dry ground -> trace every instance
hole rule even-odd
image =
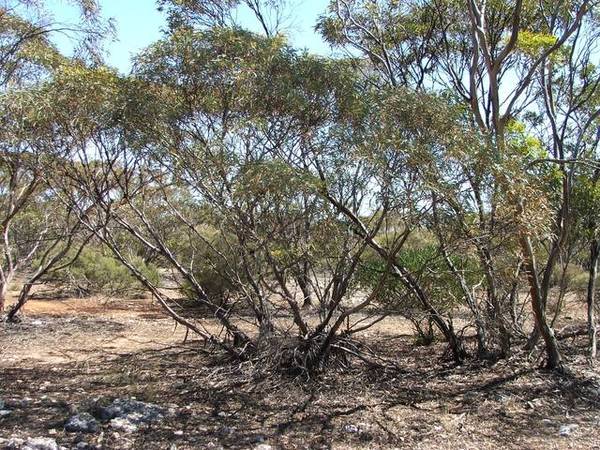
[[[515,355],[511,360],[492,363],[472,362],[457,368],[440,359],[444,346],[441,342],[428,347],[415,346],[407,324],[399,318],[389,318],[362,338],[369,346],[396,363],[393,367],[373,369],[358,361],[349,369],[306,382],[273,375],[252,379],[250,367],[234,365],[204,351],[201,343],[192,341],[183,344],[184,330],[175,328],[148,300],[114,301],[68,299],[31,301],[27,309],[27,319],[16,325],[0,324],[0,398],[14,406],[11,414],[0,418],[0,438],[49,436],[66,448],[74,448],[79,440],[102,448],[177,449],[208,448],[296,448],[525,449],[600,448],[600,372],[585,363],[585,338],[577,337],[561,341],[575,376],[565,377],[537,370],[538,361],[528,360],[524,354]],[[130,434],[116,431],[104,425],[99,433],[81,436],[64,432],[63,423],[72,413],[90,410],[94,404],[130,397],[176,409],[175,415],[142,431]],[[580,305],[575,305],[572,323],[580,320]],[[560,436],[561,427],[568,426],[568,436]]]

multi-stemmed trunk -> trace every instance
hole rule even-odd
[[[399,262],[396,256],[400,247],[390,251],[384,247],[375,239],[373,234],[363,223],[358,216],[347,207],[325,191],[324,195],[326,199],[352,222],[355,226],[355,232],[364,239],[368,246],[378,254],[382,260],[386,262],[392,276],[399,280],[404,287],[421,305],[424,311],[430,318],[447,341],[456,364],[461,364],[464,360],[467,354],[462,340],[455,331],[451,320],[446,320],[432,303],[428,293],[424,290],[419,282],[407,268]]]
[[[553,330],[548,324],[546,316],[546,311],[542,296],[533,248],[529,237],[523,234],[520,239],[521,248],[523,252],[524,266],[527,275],[529,286],[532,306],[536,327],[544,341],[546,351],[547,361],[546,368],[554,370],[564,370],[562,357],[560,353],[557,340]]]

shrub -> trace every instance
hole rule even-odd
[[[233,283],[228,275],[231,271],[231,267],[237,267],[236,273],[241,273],[240,264],[226,244],[221,234],[207,228],[203,230],[207,240],[210,241],[212,248],[207,245],[202,246],[198,245],[197,252],[194,256],[193,273],[196,280],[205,292],[211,301],[217,304],[223,304],[230,295],[238,291],[239,285]],[[185,281],[182,286],[182,292],[184,296],[190,300],[194,300],[196,295],[193,289],[189,283]],[[229,258],[225,261],[223,257]]]
[[[588,278],[588,273],[580,265],[569,263],[564,274],[567,290],[583,293],[587,290]],[[552,286],[556,287],[560,286],[563,268],[556,266],[553,271],[551,281]]]
[[[71,266],[63,270],[59,277],[61,279],[81,295],[103,294],[109,296],[132,297],[138,296],[144,292],[145,288],[135,277],[126,266],[113,257],[105,254],[98,248],[88,248],[83,251]],[[158,268],[151,264],[146,264],[140,257],[130,258],[135,267],[148,279],[153,283],[158,283],[160,279]]]
[[[455,278],[450,272],[434,244],[421,247],[410,247],[403,250],[397,256],[398,261],[412,273],[419,281],[422,287],[428,292],[430,299],[439,310],[446,311],[458,306],[463,301],[463,294]],[[378,297],[379,302],[388,308],[395,309],[405,314],[412,310],[417,311],[421,309],[420,303],[409,294],[398,279],[393,277],[389,277]],[[374,288],[378,281],[379,274],[386,270],[387,264],[377,255],[373,252],[367,252],[357,276],[359,284],[364,287]],[[453,256],[452,261],[459,270],[465,273],[469,283],[474,283],[480,272],[476,262],[473,258]]]

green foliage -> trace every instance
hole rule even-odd
[[[557,42],[557,37],[549,34],[527,31],[529,30],[520,30],[518,37],[517,46],[519,50],[528,55],[534,57],[539,56],[544,52],[551,48]]]
[[[216,27],[206,31],[194,31],[186,28],[179,30],[169,37],[153,45],[138,57],[136,63],[136,74],[141,79],[165,87],[164,94],[170,96],[168,104],[174,114],[181,114],[183,106],[208,114],[217,114],[225,108],[233,118],[240,120],[256,120],[259,125],[261,120],[276,116],[293,116],[313,126],[329,118],[328,111],[334,111],[341,116],[356,109],[352,86],[356,81],[356,74],[350,69],[352,60],[334,61],[296,51],[287,45],[282,35],[268,38],[241,29]],[[331,105],[339,105],[337,109]]]
[[[280,299],[295,300],[287,288],[293,276],[330,277],[332,289],[318,298],[334,319],[349,297],[378,289],[383,275],[387,277],[375,300],[381,306],[422,317],[431,315],[431,305],[446,317],[463,304],[463,292],[455,271],[479,299],[476,306],[487,320],[509,315],[506,303],[517,280],[518,238],[554,236],[568,165],[550,163],[565,147],[570,155],[577,139],[558,143],[544,130],[533,134],[551,121],[540,89],[565,91],[555,97],[560,122],[568,77],[560,51],[535,66],[531,63],[553,47],[576,7],[564,1],[551,26],[545,2],[523,1],[516,48],[513,41],[514,1],[492,0],[469,14],[460,0],[397,0],[333,2],[318,27],[329,43],[349,49],[350,58],[322,58],[292,48],[282,34],[263,36],[228,24],[226,15],[241,2],[234,0],[160,0],[169,15],[168,32],[136,58],[133,75],[125,77],[101,65],[60,57],[45,40],[29,40],[14,56],[50,75],[33,89],[15,90],[2,97],[3,145],[9,151],[22,147],[41,149],[40,162],[55,156],[49,187],[64,190],[62,198],[116,254],[119,249],[153,284],[160,280],[158,268],[144,262],[153,259],[176,270],[183,294],[194,300],[196,281],[215,304],[229,300],[261,310],[257,322],[282,308]],[[144,289],[125,266],[99,248],[89,248],[62,274],[86,294],[133,295]],[[573,208],[580,212],[579,226],[595,237],[600,192],[586,177],[574,186]],[[389,250],[407,229],[413,231],[395,261],[425,294],[419,303],[390,270],[389,261],[368,247],[371,236]],[[592,112],[597,106],[593,85],[599,70],[591,63],[576,69],[581,87],[576,90]],[[46,218],[27,209],[15,223],[32,236]],[[304,324],[296,316],[295,325],[307,336]],[[528,115],[531,130],[519,121]],[[588,137],[580,147],[596,142]],[[13,31],[26,24],[11,23]],[[484,25],[475,30],[474,19]]]
[[[572,191],[572,203],[571,207],[574,213],[573,215],[575,219],[576,231],[586,239],[598,239],[600,236],[600,222],[598,219],[600,216],[600,183],[596,179],[582,175],[576,178]]]
[[[57,274],[58,278],[63,280],[68,285],[72,286],[79,293],[85,295],[101,295],[115,297],[133,297],[141,295],[145,290],[141,282],[134,277],[128,268],[115,258],[106,254],[100,249],[92,247],[84,249],[72,265],[64,269]],[[140,257],[133,257],[129,259],[136,269],[153,284],[157,284],[160,280],[160,275],[157,266],[145,263]]]
[[[568,291],[573,291],[577,293],[585,293],[588,287],[589,273],[580,266],[576,264],[569,264],[564,273],[564,280],[565,286]],[[554,286],[560,286],[561,280],[563,275],[561,267],[557,267],[552,271],[551,284]]]
[[[463,294],[459,285],[440,254],[435,244],[409,246],[398,254],[397,261],[418,279],[422,287],[427,291],[434,306],[442,311],[449,311],[463,303]],[[420,305],[404,288],[400,280],[390,274],[378,296],[378,302],[389,308],[403,312],[421,309]],[[366,256],[358,275],[358,282],[360,286],[372,288],[379,283],[380,275],[388,270],[386,262],[370,251]],[[476,260],[466,257],[452,256],[451,259],[454,265],[465,277],[469,283],[476,283],[480,274]]]
[[[233,236],[224,237],[219,231],[210,226],[203,226],[198,231],[203,235],[203,241],[197,243],[194,254],[187,257],[193,257],[193,276],[212,302],[220,304],[227,300],[230,296],[240,292],[240,285],[245,279],[242,268],[238,259],[231,251],[228,243],[236,241]],[[182,288],[183,294],[192,301],[197,295],[189,281],[186,281]]]

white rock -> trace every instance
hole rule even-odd
[[[347,424],[343,426],[343,431],[349,433],[357,433],[359,432],[359,428],[355,425],[351,424]]]
[[[115,418],[110,421],[111,428],[122,431],[128,433],[132,433],[138,431],[138,426],[127,419],[121,418]]]
[[[219,444],[211,441],[206,444],[206,448],[213,449],[217,449],[221,450],[224,448]]]
[[[559,435],[564,437],[568,437],[569,436],[578,428],[578,424],[568,424],[566,425],[562,425],[559,430]]]
[[[270,445],[266,444],[259,444],[258,446],[254,447],[254,450],[271,450],[274,448]]]
[[[22,450],[59,450],[59,447],[55,439],[43,437],[37,437],[35,438],[30,438],[26,440],[24,447],[23,445]]]

